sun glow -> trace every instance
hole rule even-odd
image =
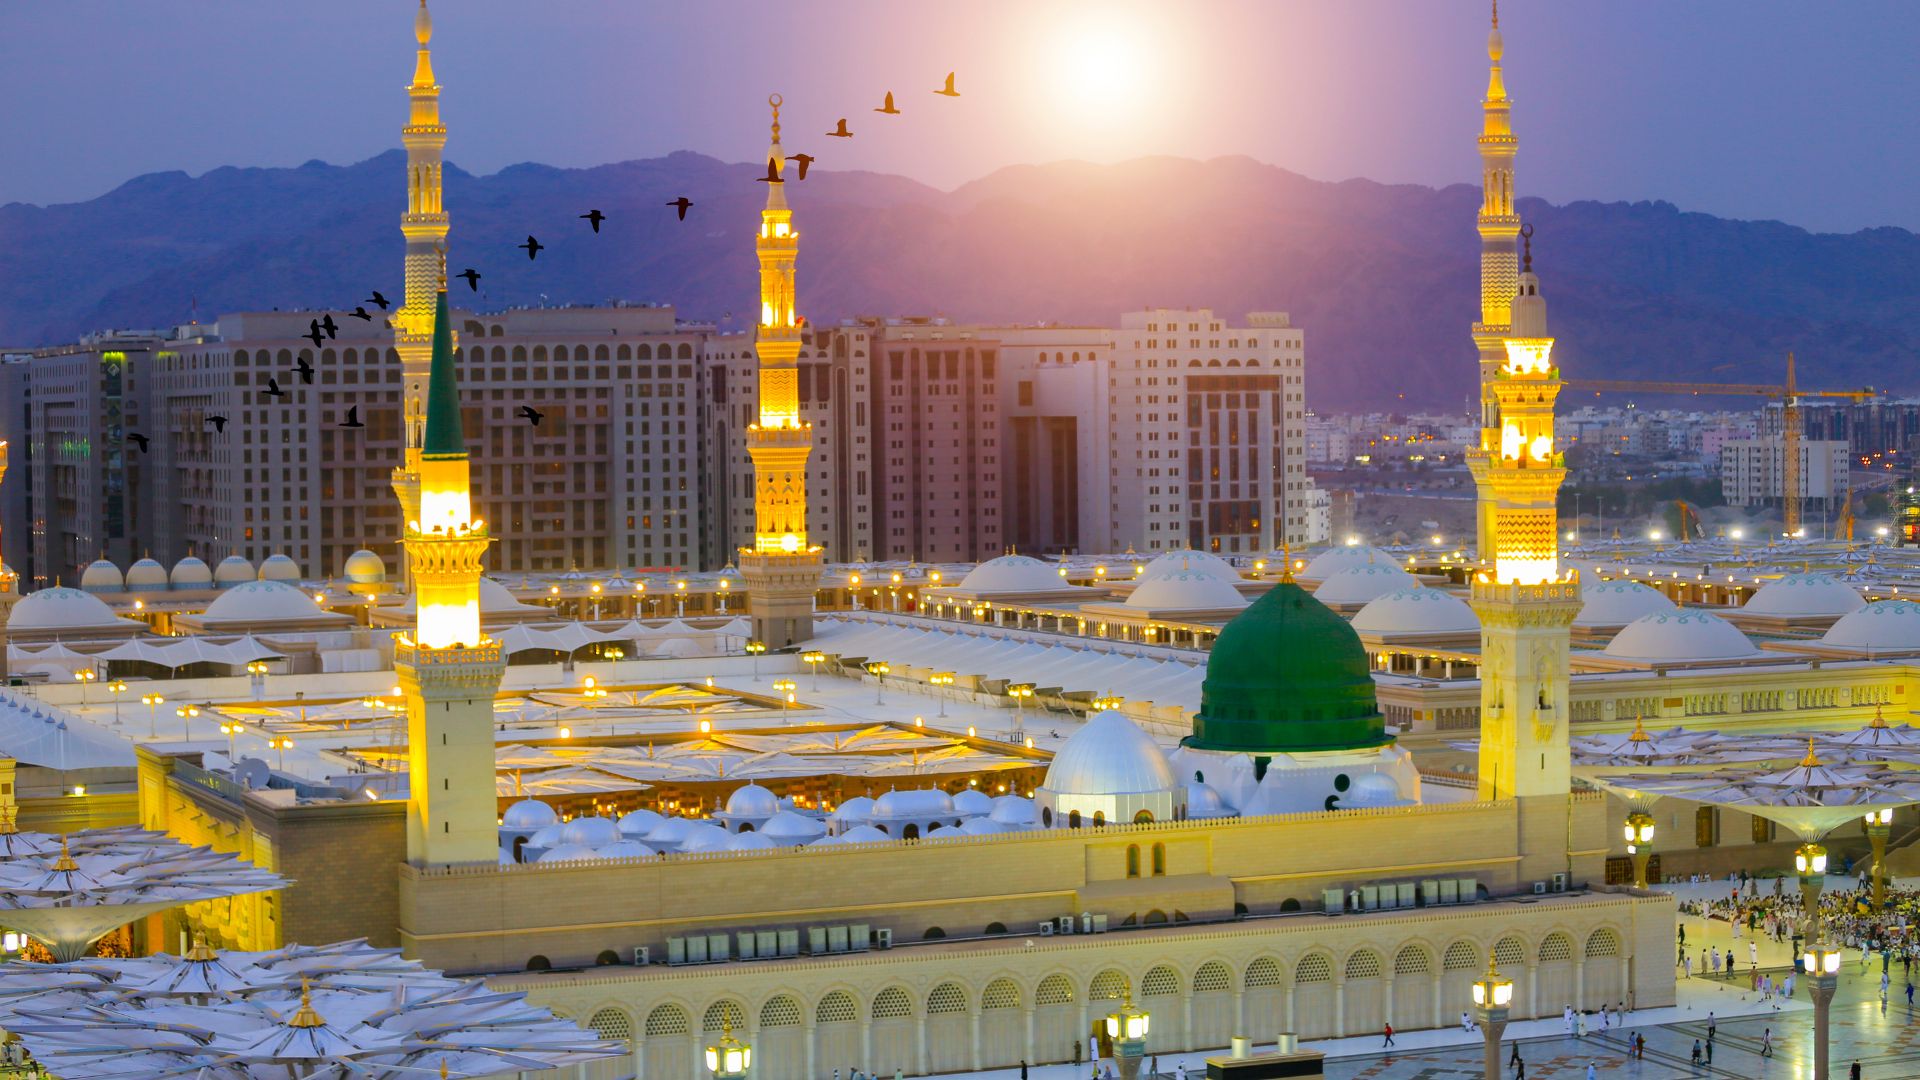
[[[1132,28],[1116,23],[1089,27],[1083,23],[1070,30],[1068,40],[1062,43],[1057,71],[1058,89],[1063,100],[1072,104],[1077,111],[1088,113],[1110,110],[1128,110],[1142,95],[1146,68],[1144,51]]]

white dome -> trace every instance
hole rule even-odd
[[[1198,574],[1232,584],[1241,580],[1238,571],[1226,560],[1214,554],[1190,549],[1182,549],[1163,553],[1146,565],[1139,577],[1142,582],[1180,573]]]
[[[537,799],[527,798],[510,805],[502,815],[502,824],[506,827],[520,829],[542,829],[558,822],[558,815],[551,806]]]
[[[1646,615],[1664,614],[1678,611],[1677,605],[1660,591],[1638,582],[1623,579],[1597,582],[1582,589],[1583,607],[1575,619],[1575,624],[1587,626],[1622,626]]]
[[[154,591],[168,589],[168,577],[165,568],[153,558],[143,558],[130,565],[125,576],[125,587],[131,591]]]
[[[201,589],[210,586],[213,580],[212,573],[205,562],[195,556],[190,555],[178,561],[172,569],[170,576],[170,584],[172,588],[182,590]]]
[[[783,810],[762,823],[757,832],[777,841],[800,842],[819,837],[825,830],[824,823],[793,811]]]
[[[208,605],[203,617],[211,621],[264,622],[288,620],[307,620],[326,613],[310,596],[296,587],[279,581],[250,581],[230,588]]]
[[[864,821],[873,815],[874,800],[865,796],[856,796],[840,803],[829,817],[835,822]]]
[[[974,817],[965,821],[954,831],[966,835],[982,835],[1003,833],[1017,830],[1018,826],[1006,824],[989,817]],[[947,830],[930,835],[936,837],[947,835]]]
[[[479,582],[479,593],[480,607],[483,614],[518,611],[528,607],[512,595],[507,587],[488,577],[482,576]]]
[[[994,807],[993,798],[975,788],[970,787],[951,797],[954,812],[965,815],[986,815],[991,813]]]
[[[644,837],[664,820],[663,816],[649,809],[640,808],[627,813],[618,820],[617,827],[622,835],[628,837]]]
[[[1350,621],[1355,631],[1381,633],[1447,633],[1476,631],[1480,628],[1477,616],[1468,604],[1451,593],[1438,589],[1416,587],[1387,593],[1367,603]]]
[[[1036,818],[1035,808],[1031,799],[1016,795],[1005,795],[994,800],[994,806],[990,815],[993,820],[1002,824],[1023,826],[1032,824]]]
[[[53,631],[110,627],[122,623],[106,603],[95,596],[70,587],[57,587],[30,592],[14,606],[8,625],[9,630]]]
[[[540,864],[599,859],[600,855],[592,848],[580,845],[564,845],[545,852],[535,861]]]
[[[584,816],[568,822],[562,827],[561,840],[564,845],[581,845],[596,849],[615,843],[622,838],[615,821],[597,816]]]
[[[1330,547],[1313,558],[1296,576],[1316,581],[1322,581],[1343,570],[1366,565],[1397,565],[1397,560],[1391,553],[1369,545],[1359,544]]]
[[[1059,576],[1057,567],[1030,556],[1009,555],[992,559],[978,565],[960,581],[960,588],[977,592],[1035,592],[1059,590],[1065,581]]]
[[[1123,605],[1129,608],[1152,611],[1238,609],[1247,606],[1248,602],[1230,582],[1210,573],[1190,569],[1173,571],[1142,580],[1131,592]]]
[[[263,561],[258,571],[258,579],[264,581],[298,582],[302,577],[299,565],[286,554],[274,554]]]
[[[1043,786],[1053,793],[1087,795],[1117,795],[1169,790],[1177,785],[1166,755],[1149,735],[1116,710],[1098,712],[1060,748],[1048,768]]]
[[[651,857],[657,854],[655,850],[637,840],[631,839],[623,839],[597,849],[595,853],[596,857],[604,859],[622,859]]]
[[[695,823],[689,819],[674,817],[661,818],[659,823],[642,838],[649,844],[659,846],[677,844],[687,836]]]
[[[251,563],[240,555],[230,555],[219,563],[213,573],[213,582],[218,585],[228,586],[257,580],[257,574]]]
[[[843,843],[857,843],[890,842],[895,838],[880,830],[870,825],[859,825],[840,834],[838,840]]]
[[[772,791],[756,784],[749,783],[735,790],[728,796],[725,811],[728,815],[749,818],[769,818],[779,812],[779,800]]]
[[[733,834],[715,825],[700,822],[691,824],[684,837],[680,840],[678,850],[684,853],[691,853],[727,850],[732,842]]]
[[[125,582],[121,572],[117,566],[108,560],[100,559],[90,564],[84,569],[80,579],[80,588],[88,593],[101,592],[117,592],[123,589]]]
[[[1605,655],[1621,659],[1647,661],[1686,661],[1747,658],[1758,655],[1758,651],[1744,634],[1723,619],[1707,612],[1682,612],[1644,616],[1625,626],[1604,649]]]
[[[1324,580],[1313,592],[1314,597],[1327,604],[1366,604],[1391,592],[1420,587],[1419,582],[1410,574],[1395,563],[1390,561],[1354,566],[1340,570]]]
[[[1868,604],[1859,610],[1843,616],[1828,629],[1821,639],[1823,643],[1843,647],[1894,650],[1920,649],[1920,603],[1908,600],[1883,600]]]
[[[806,846],[825,846],[836,845],[842,843],[841,838],[837,835],[829,833],[809,842]]]
[[[1220,794],[1210,785],[1196,781],[1187,784],[1187,817],[1192,818],[1212,818],[1232,815],[1233,811],[1228,807]]]
[[[549,849],[560,845],[561,839],[562,826],[558,822],[538,829],[527,841],[527,846],[536,848]]]
[[[386,571],[384,562],[377,554],[365,549],[354,551],[347,559],[343,567],[343,575],[353,584],[374,584],[383,583],[386,579]]]
[[[1866,603],[1853,588],[1827,575],[1814,573],[1786,575],[1763,586],[1752,595],[1741,608],[1742,612],[1786,617],[1807,616],[1838,616],[1860,610]]]
[[[746,850],[770,850],[785,846],[775,839],[758,832],[750,831],[734,834],[728,844],[728,849],[737,851]]]
[[[944,792],[937,789],[915,789],[903,791],[890,791],[880,796],[875,802],[870,817],[876,819],[919,818],[931,816],[949,816],[955,813],[953,799]]]
[[[1388,774],[1370,771],[1355,778],[1349,789],[1339,800],[1339,806],[1346,808],[1374,807],[1394,805],[1404,801],[1395,780]]]

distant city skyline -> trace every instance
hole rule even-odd
[[[764,138],[764,98],[775,89],[786,95],[790,143],[820,157],[818,169],[875,169],[950,189],[1004,167],[1074,158],[1111,162],[1155,154],[1202,158],[1242,154],[1313,177],[1440,185],[1478,182],[1470,143],[1485,82],[1486,5],[1475,0],[1267,4],[1230,0],[1197,8],[1148,3],[994,2],[947,8],[856,1],[780,8],[729,0],[692,7],[468,1],[436,7],[435,65],[452,131],[447,160],[481,174],[523,161],[577,167],[691,150],[738,162]],[[1669,201],[1686,210],[1842,232],[1885,224],[1920,230],[1920,208],[1907,189],[1920,164],[1920,118],[1893,103],[1915,100],[1920,78],[1905,55],[1920,32],[1920,7],[1884,0],[1829,6],[1719,0],[1678,7],[1640,0],[1585,6],[1509,0],[1501,14],[1521,152],[1516,186],[1524,198]],[[10,150],[0,201],[85,202],[144,172],[359,161],[399,145],[401,76],[411,63],[410,3],[351,0],[294,9],[219,0],[190,5],[78,2],[7,10],[0,26],[19,49],[0,75],[6,99],[34,104],[0,114],[0,143]],[[947,101],[930,93],[955,69],[962,98]],[[871,111],[891,89],[904,115],[884,118]],[[830,141],[822,134],[844,115],[857,137]]]

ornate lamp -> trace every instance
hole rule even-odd
[[[812,668],[813,680],[813,688],[816,693],[819,689],[819,667],[826,659],[826,655],[818,650],[809,650],[800,654],[800,659]]]
[[[767,651],[767,646],[764,641],[757,639],[749,639],[744,646],[744,650],[753,657],[753,667],[752,672],[756,679],[758,675],[758,658]]]
[[[1872,846],[1873,862],[1873,907],[1876,912],[1883,910],[1885,903],[1885,879],[1884,860],[1894,809],[1887,807],[1869,811],[1864,817],[1865,830]]]
[[[957,676],[952,672],[937,672],[929,675],[928,682],[931,686],[943,689],[954,684]],[[945,695],[940,695],[939,700],[939,716],[943,718],[946,716],[945,707]]]
[[[1815,1049],[1813,1065],[1814,1080],[1827,1080],[1829,1052],[1829,1007],[1837,986],[1837,977],[1843,954],[1840,949],[1823,941],[1815,940],[1806,947],[1801,958],[1802,969],[1809,977],[1812,984],[1810,989],[1815,1008]]]
[[[1113,1044],[1115,1056],[1122,1080],[1137,1080],[1150,1026],[1150,1015],[1145,1011],[1136,1008],[1131,1004],[1130,989],[1122,992],[1121,1006],[1105,1018],[1106,1031]]]
[[[890,672],[890,665],[883,661],[876,661],[865,664],[865,671],[876,678],[876,705],[883,704],[884,677]]]
[[[1624,835],[1633,866],[1635,887],[1647,888],[1647,868],[1650,856],[1650,847],[1655,835],[1655,820],[1652,815],[1643,811],[1634,811],[1628,815],[1624,827]]]
[[[705,1060],[708,1071],[718,1080],[739,1080],[747,1075],[752,1059],[752,1047],[732,1037],[730,1022],[723,1020],[723,1033],[721,1039],[705,1049]]]
[[[1828,858],[1826,849],[1818,843],[1804,843],[1795,849],[1794,860],[1801,890],[1806,921],[1806,940],[1812,942],[1820,940],[1819,900],[1827,870]]]
[[[1509,1009],[1514,988],[1513,982],[1500,974],[1491,954],[1486,974],[1470,986],[1475,1016],[1481,1028],[1484,1042],[1484,1068],[1486,1080],[1500,1080],[1500,1042],[1509,1017]]]

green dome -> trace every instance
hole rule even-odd
[[[1184,745],[1196,749],[1233,752],[1282,753],[1372,748],[1389,743],[1363,644],[1348,622],[1290,580],[1282,581],[1224,627],[1211,650],[1202,689],[1202,706]]]

